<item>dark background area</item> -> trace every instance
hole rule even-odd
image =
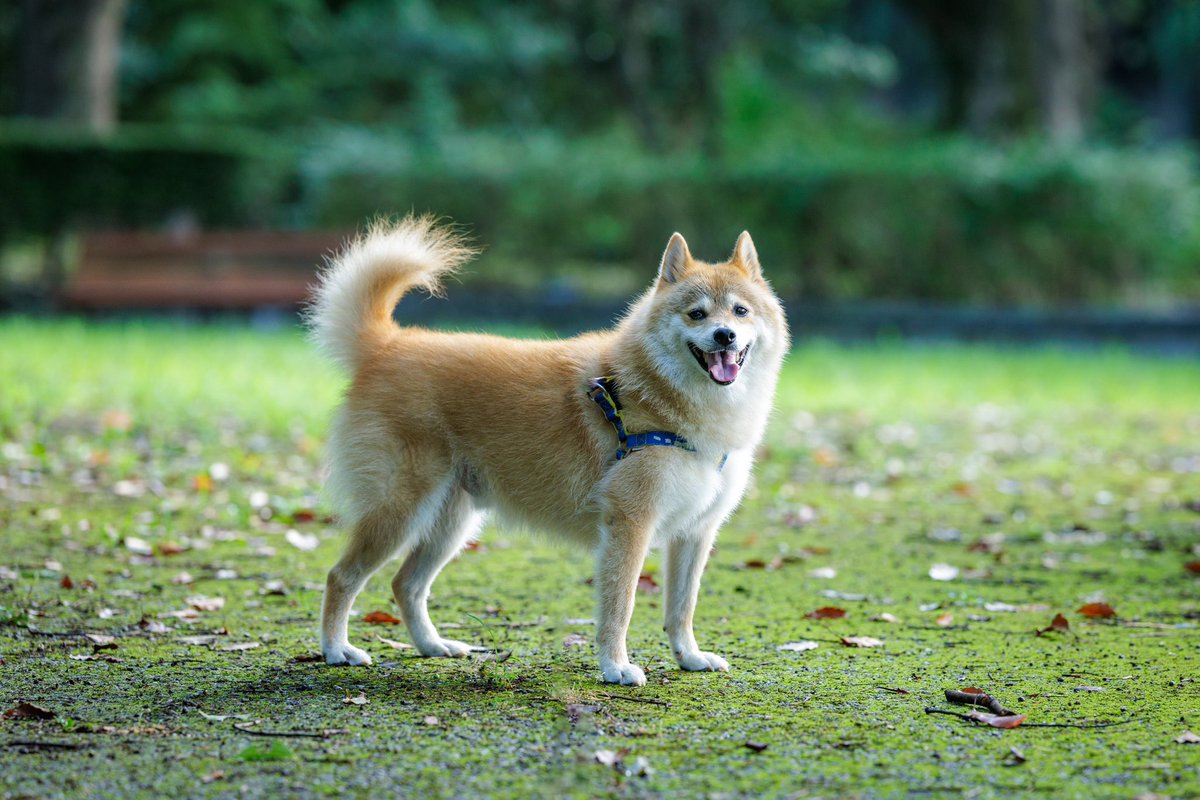
[[[1025,0],[953,3],[918,0],[515,2],[396,0],[23,0],[0,7],[0,291],[10,307],[85,300],[126,273],[231,275],[291,271],[305,280],[322,253],[288,250],[288,232],[324,231],[335,239],[378,214],[432,211],[462,224],[485,249],[470,278],[480,286],[560,299],[625,295],[644,284],[669,233],[681,230],[700,257],[723,258],[741,229],[750,229],[781,292],[813,302],[935,303],[987,308],[1115,308],[1164,313],[1194,308],[1200,295],[1200,188],[1195,157],[1200,118],[1200,3],[1159,0]],[[289,254],[244,252],[228,238],[223,261],[204,233],[270,230]],[[146,245],[89,239],[97,230],[154,234],[178,249],[147,261]]]

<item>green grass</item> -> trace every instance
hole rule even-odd
[[[0,795],[63,797],[284,795],[517,796],[907,796],[1184,797],[1200,795],[1200,746],[1174,742],[1186,729],[1200,734],[1200,580],[1184,568],[1200,556],[1200,411],[1200,364],[1127,352],[941,345],[803,343],[790,358],[753,490],[723,532],[705,579],[696,626],[701,645],[726,655],[734,669],[727,676],[676,672],[661,631],[661,595],[640,593],[629,645],[651,680],[640,690],[599,685],[592,645],[565,645],[569,634],[591,635],[590,559],[584,554],[491,528],[436,583],[431,612],[449,635],[513,651],[508,662],[421,660],[376,638],[405,641],[404,629],[352,621],[351,637],[377,658],[372,669],[336,669],[294,659],[314,652],[321,583],[341,544],[319,498],[319,452],[326,421],[345,382],[292,330],[6,319],[0,327],[0,712],[26,700],[56,712],[54,721],[0,720]],[[1002,731],[923,711],[947,708],[944,689],[979,685],[1028,718],[1025,727]],[[394,609],[381,573],[356,604],[360,612]],[[198,594],[226,602],[190,621],[171,616]],[[1088,620],[1076,610],[1093,599],[1115,606],[1117,620]],[[250,730],[330,735],[264,739],[233,727],[259,720]],[[1060,611],[1070,619],[1071,632],[1034,635]],[[852,634],[877,637],[885,646],[858,650],[839,642]],[[822,605],[845,608],[845,619],[818,621],[805,615]],[[113,635],[118,648],[94,651],[84,633]],[[955,580],[934,581],[928,570],[940,562],[960,569]],[[804,652],[778,651],[780,645],[807,639],[820,646]],[[1030,727],[1033,723],[1108,723],[1100,728]],[[622,771],[596,762],[606,749],[621,756]],[[167,624],[166,633],[143,630],[142,619]],[[314,535],[312,552],[292,545]]]

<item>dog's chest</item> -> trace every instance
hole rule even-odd
[[[749,453],[737,451],[729,454],[723,465],[717,460],[709,460],[699,456],[676,462],[676,466],[665,477],[662,495],[662,529],[687,528],[712,518],[718,521],[728,515],[739,501],[747,483],[751,465]]]

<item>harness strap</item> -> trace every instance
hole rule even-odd
[[[651,431],[631,434],[627,432],[614,378],[608,376],[590,379],[588,395],[602,410],[606,419],[614,428],[618,441],[618,448],[615,453],[615,458],[619,461],[630,453],[651,446],[677,447],[692,452],[696,452],[696,448],[690,444],[686,438],[676,433],[663,431]],[[724,455],[717,469],[722,469],[729,454]]]

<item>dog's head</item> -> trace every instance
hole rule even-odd
[[[766,371],[772,378],[788,345],[787,329],[781,305],[763,277],[759,257],[749,233],[742,232],[728,261],[712,264],[693,259],[684,238],[677,232],[672,236],[663,255],[652,296],[654,333],[657,362],[674,367],[670,370],[678,380],[728,387]]]

